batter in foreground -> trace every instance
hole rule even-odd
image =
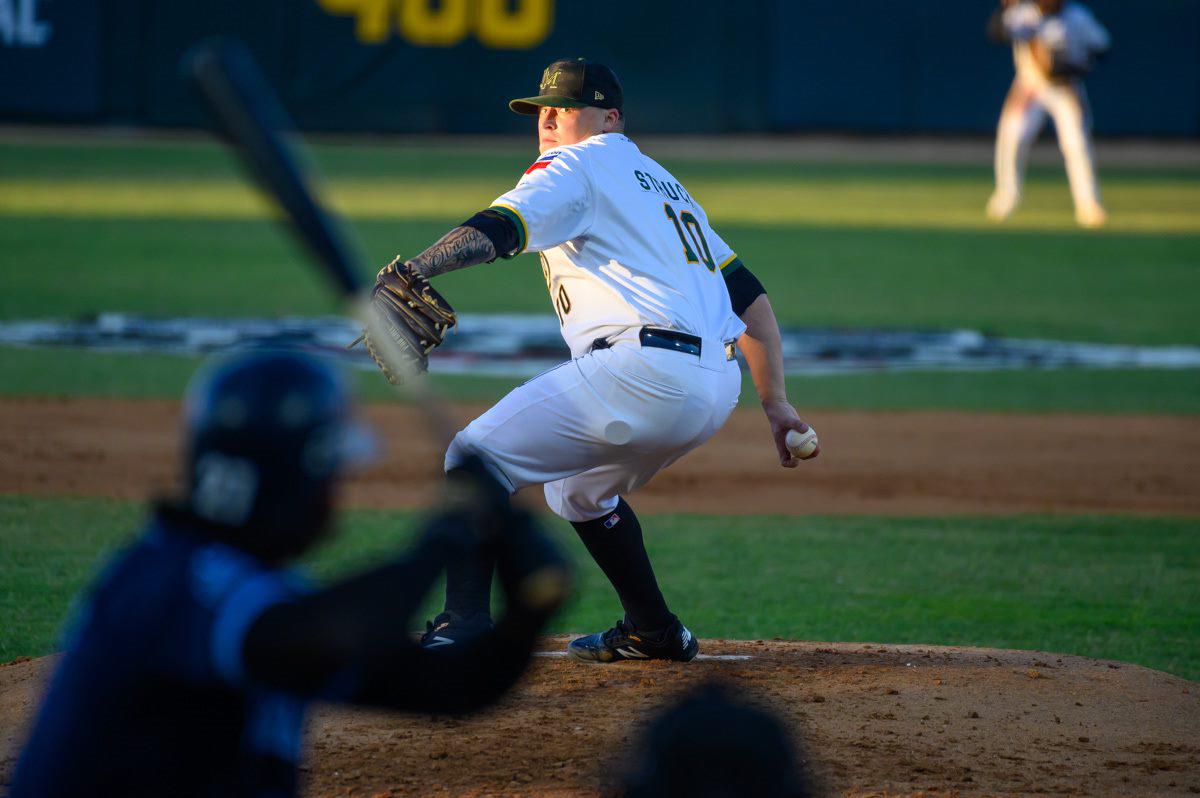
[[[475,459],[451,474],[448,501],[432,510],[417,544],[380,566],[323,587],[311,586],[292,562],[333,532],[336,498],[343,480],[370,453],[370,434],[356,422],[348,387],[327,365],[294,352],[259,350],[240,353],[199,373],[186,401],[185,488],[180,496],[157,506],[145,532],[118,553],[77,605],[64,649],[6,794],[11,798],[287,798],[303,792],[302,736],[307,708],[313,700],[436,714],[460,714],[491,705],[523,674],[539,632],[561,601],[569,582],[565,561],[526,513],[510,506],[508,494]],[[447,562],[480,546],[496,551],[508,609],[492,631],[444,656],[421,648],[408,633],[410,618]]]
[[[545,69],[537,96],[511,101],[511,111],[536,117],[540,155],[512,189],[415,258],[387,268],[406,269],[425,278],[528,251],[539,253],[547,288],[573,359],[523,384],[456,435],[445,457],[447,471],[476,455],[510,491],[542,483],[549,508],[571,523],[618,593],[625,615],[609,630],[572,641],[567,650],[578,659],[599,662],[657,659],[688,661],[698,654],[699,642],[667,605],[646,552],[639,520],[625,498],[658,472],[711,437],[724,423],[739,399],[741,380],[735,345],[747,360],[783,467],[799,465],[784,443],[788,430],[807,430],[785,395],[779,328],[763,287],[710,225],[704,209],[672,174],[645,154],[624,133],[623,90],[611,68],[577,58],[557,61]],[[445,609],[430,625],[423,641],[428,648],[451,648],[491,628],[489,597],[494,563],[481,557],[449,568]]]

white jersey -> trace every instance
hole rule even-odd
[[[707,362],[710,350],[724,360],[721,343],[738,338],[746,328],[733,312],[721,270],[737,260],[734,252],[712,229],[703,209],[668,171],[644,154],[622,133],[599,134],[577,144],[553,148],[540,155],[512,190],[497,198],[492,207],[518,222],[521,250],[541,253],[542,268],[563,335],[575,358],[587,353],[596,339],[620,340],[635,339],[642,326],[672,329],[701,337]]]

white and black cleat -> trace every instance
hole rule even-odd
[[[630,660],[667,660],[685,662],[692,660],[699,652],[699,640],[676,618],[668,628],[652,638],[642,634],[625,620],[619,620],[614,627],[604,632],[578,638],[567,646],[568,653],[581,661],[608,663]]]

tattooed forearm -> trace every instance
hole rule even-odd
[[[472,227],[456,227],[419,255],[409,261],[411,269],[427,278],[492,260],[498,256],[490,239],[481,232]]]

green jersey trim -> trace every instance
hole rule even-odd
[[[527,245],[528,239],[528,227],[522,215],[516,209],[506,205],[498,204],[494,204],[487,209],[496,212],[509,219],[517,228],[517,247],[515,251],[508,255],[501,256],[509,259],[523,253]]]

